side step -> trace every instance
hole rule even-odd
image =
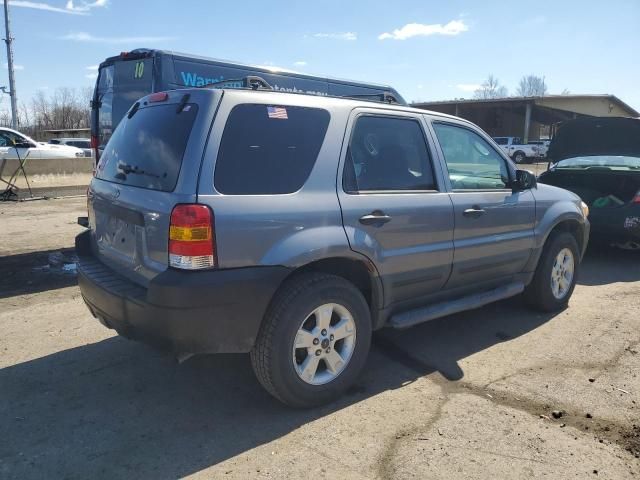
[[[514,296],[522,292],[526,286],[521,282],[516,282],[511,284],[503,286],[487,291],[471,295],[454,300],[446,301],[439,303],[392,315],[388,323],[390,327],[401,329],[411,327],[418,324],[452,314],[480,307],[493,302]]]

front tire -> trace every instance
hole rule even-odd
[[[520,164],[521,164],[525,163],[527,159],[525,154],[521,151],[516,151],[512,157],[515,163]]]
[[[371,339],[371,321],[369,307],[361,292],[352,284],[341,277],[319,273],[307,273],[293,277],[280,288],[266,314],[255,345],[250,354],[253,369],[260,383],[269,393],[282,402],[292,407],[310,407],[327,403],[336,399],[354,382],[364,366],[369,352]]]
[[[563,232],[551,236],[546,242],[532,281],[526,288],[524,294],[525,300],[530,307],[543,312],[554,312],[564,309],[567,305],[575,287],[580,264],[580,256],[578,244],[571,233]]]

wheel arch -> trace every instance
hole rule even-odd
[[[576,218],[570,217],[559,219],[553,226],[547,230],[546,234],[538,246],[536,253],[530,260],[525,271],[535,271],[543,250],[553,236],[563,232],[570,233],[575,239],[578,245],[580,257],[583,256],[586,246],[587,238],[586,240],[585,231],[586,227],[585,224]]]
[[[373,329],[379,328],[381,322],[378,313],[382,307],[384,298],[382,283],[375,267],[372,262],[365,259],[357,259],[346,257],[331,257],[313,261],[297,268],[288,275],[283,282],[284,283],[301,274],[312,272],[325,273],[341,277],[353,284],[363,295],[370,309]]]
[[[584,231],[585,227],[584,224],[575,219],[565,219],[556,224],[550,231],[545,240],[544,244],[546,244],[551,237],[561,232],[570,233],[575,239],[579,247],[580,255],[584,251],[585,245]]]

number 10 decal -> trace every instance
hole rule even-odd
[[[135,66],[134,77],[134,79],[139,79],[143,77],[144,71],[144,62],[137,62]]]

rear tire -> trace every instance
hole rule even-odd
[[[565,232],[550,235],[547,240],[540,258],[532,281],[526,288],[524,292],[524,299],[530,307],[543,312],[555,312],[566,308],[574,289],[579,271],[580,259],[579,247],[572,234]]]
[[[292,407],[310,407],[327,403],[337,399],[355,381],[365,364],[370,347],[372,330],[369,307],[361,292],[352,284],[341,277],[320,273],[305,273],[294,277],[286,282],[277,293],[265,316],[255,345],[250,354],[253,369],[258,380],[269,393],[282,402]]]

